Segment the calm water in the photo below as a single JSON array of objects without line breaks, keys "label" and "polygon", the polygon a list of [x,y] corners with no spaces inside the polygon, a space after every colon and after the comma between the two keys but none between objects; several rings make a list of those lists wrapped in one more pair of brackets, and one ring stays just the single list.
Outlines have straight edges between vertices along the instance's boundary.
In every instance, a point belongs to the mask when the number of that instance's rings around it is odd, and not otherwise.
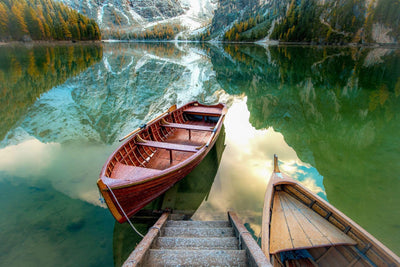
[{"label": "calm water", "polygon": [[[139,239],[126,225],[115,224],[112,216],[99,200],[96,183],[99,172],[108,155],[118,146],[117,140],[133,129],[164,111],[173,104],[181,105],[192,100],[208,103],[224,102],[230,107],[225,122],[225,133],[218,145],[198,168],[165,196],[163,204],[159,201],[151,205],[173,205],[177,209],[193,210],[193,220],[226,219],[226,210],[235,210],[257,238],[260,233],[261,215],[265,188],[272,170],[273,153],[278,154],[282,169],[345,213],[395,252],[400,253],[400,137],[400,50],[380,48],[263,47],[256,45],[193,45],[169,44],[116,44],[73,46],[0,46],[0,189],[0,241],[0,261],[0,266],[95,266],[120,265]],[[137,220],[138,228],[145,233],[147,225]]]}]

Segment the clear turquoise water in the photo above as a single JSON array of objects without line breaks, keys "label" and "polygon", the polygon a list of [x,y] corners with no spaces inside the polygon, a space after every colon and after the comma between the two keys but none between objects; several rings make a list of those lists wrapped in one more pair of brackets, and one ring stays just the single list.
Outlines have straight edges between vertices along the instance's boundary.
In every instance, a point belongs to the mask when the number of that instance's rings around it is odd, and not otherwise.
[{"label": "clear turquoise water", "polygon": [[[195,208],[193,219],[225,219],[227,209],[235,210],[255,235],[259,236],[264,193],[272,168],[273,154],[278,154],[282,170],[299,180],[357,222],[395,252],[400,254],[400,212],[396,207],[400,206],[400,117],[400,51],[394,49],[276,46],[266,48],[256,45],[196,45],[167,43],[163,44],[105,44],[101,46],[0,46],[0,189],[0,241],[0,262],[0,266],[93,266],[119,265],[131,247],[139,240],[126,225],[118,225],[98,198],[96,181],[101,168],[110,153],[117,147],[119,138],[164,111],[173,104],[181,105],[192,100],[208,103],[224,102],[230,107],[225,122],[225,148],[210,156],[191,178],[177,188],[176,208]],[[145,232],[147,226],[138,223],[139,230]]]}]

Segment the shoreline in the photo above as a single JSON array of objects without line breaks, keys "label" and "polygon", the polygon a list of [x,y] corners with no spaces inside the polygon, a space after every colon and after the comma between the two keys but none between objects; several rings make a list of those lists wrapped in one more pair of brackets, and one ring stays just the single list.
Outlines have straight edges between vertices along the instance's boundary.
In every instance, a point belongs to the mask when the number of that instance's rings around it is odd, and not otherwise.
[{"label": "shoreline", "polygon": [[365,44],[351,43],[346,43],[340,44],[330,43],[320,44],[312,42],[282,42],[274,40],[245,41],[241,42],[214,41],[203,41],[181,40],[128,40],[126,39],[122,40],[110,39],[101,40],[102,43],[196,43],[200,44],[204,43],[213,44],[237,44],[239,45],[244,44],[248,45],[253,44],[264,46],[277,46],[281,45],[288,46],[310,46],[333,47],[355,47],[378,48],[393,48],[400,49],[400,43],[369,43]]},{"label": "shoreline", "polygon": [[12,41],[8,42],[0,41],[0,48],[1,46],[14,45],[35,45],[39,44],[48,45],[67,45],[86,44],[99,44],[103,42],[100,40],[75,41],[69,40],[70,41],[64,40],[59,41],[51,40],[53,41],[41,40],[35,40],[33,41],[26,42],[22,41]]},{"label": "shoreline", "polygon": [[98,40],[76,41],[68,40],[57,41],[37,40],[28,42],[20,41],[14,41],[8,42],[0,41],[0,46],[15,45],[35,45],[39,44],[46,45],[72,45],[85,44],[83,45],[91,44],[114,43],[181,43],[205,43],[216,44],[214,43],[223,44],[235,44],[240,45],[245,44],[247,45],[252,44],[264,46],[278,46],[282,45],[287,46],[310,46],[333,47],[355,47],[378,48],[387,48],[398,49],[400,48],[400,44],[394,43],[374,43],[362,44],[354,43],[332,44],[321,44],[310,42],[282,42],[274,40],[264,40],[244,42],[237,42],[215,41],[203,41],[181,40],[126,40],[106,39],[104,40]]}]

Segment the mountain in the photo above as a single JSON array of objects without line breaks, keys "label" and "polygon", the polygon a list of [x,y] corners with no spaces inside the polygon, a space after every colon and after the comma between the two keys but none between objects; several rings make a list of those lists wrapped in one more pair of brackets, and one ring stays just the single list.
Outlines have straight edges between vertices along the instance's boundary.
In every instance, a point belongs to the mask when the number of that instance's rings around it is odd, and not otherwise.
[{"label": "mountain", "polygon": [[323,44],[366,43],[399,43],[400,37],[400,2],[388,0],[341,0],[337,1],[329,0],[252,0],[248,1],[240,0],[220,0],[207,35],[203,39],[207,40],[244,41],[253,41],[265,38],[282,42],[303,42]]},{"label": "mountain", "polygon": [[179,25],[186,29],[191,31],[202,26],[210,22],[213,12],[217,5],[217,0],[201,0],[197,1],[183,0],[57,0],[64,3],[95,20],[100,25],[103,35],[103,39],[119,37],[124,37],[124,35],[134,33],[138,34],[143,31],[156,25],[175,24]]},{"label": "mountain", "polygon": [[182,0],[57,0],[64,3],[95,20],[100,25],[104,39],[178,39],[176,38],[210,41],[245,41],[276,40],[282,42],[303,42],[319,44],[336,44],[357,43],[361,44],[380,43],[389,44],[400,43],[400,2],[389,0],[245,0],[200,0],[196,1]]}]

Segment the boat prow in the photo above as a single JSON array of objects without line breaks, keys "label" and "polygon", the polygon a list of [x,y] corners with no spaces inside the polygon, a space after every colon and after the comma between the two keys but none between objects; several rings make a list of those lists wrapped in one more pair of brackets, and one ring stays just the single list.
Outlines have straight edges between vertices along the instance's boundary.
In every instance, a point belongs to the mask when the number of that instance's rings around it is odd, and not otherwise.
[{"label": "boat prow", "polygon": [[262,223],[262,250],[275,266],[400,266],[400,258],[353,221],[327,202],[286,175],[279,170],[277,157],[275,154],[274,163],[274,170],[267,187],[264,204]]}]

